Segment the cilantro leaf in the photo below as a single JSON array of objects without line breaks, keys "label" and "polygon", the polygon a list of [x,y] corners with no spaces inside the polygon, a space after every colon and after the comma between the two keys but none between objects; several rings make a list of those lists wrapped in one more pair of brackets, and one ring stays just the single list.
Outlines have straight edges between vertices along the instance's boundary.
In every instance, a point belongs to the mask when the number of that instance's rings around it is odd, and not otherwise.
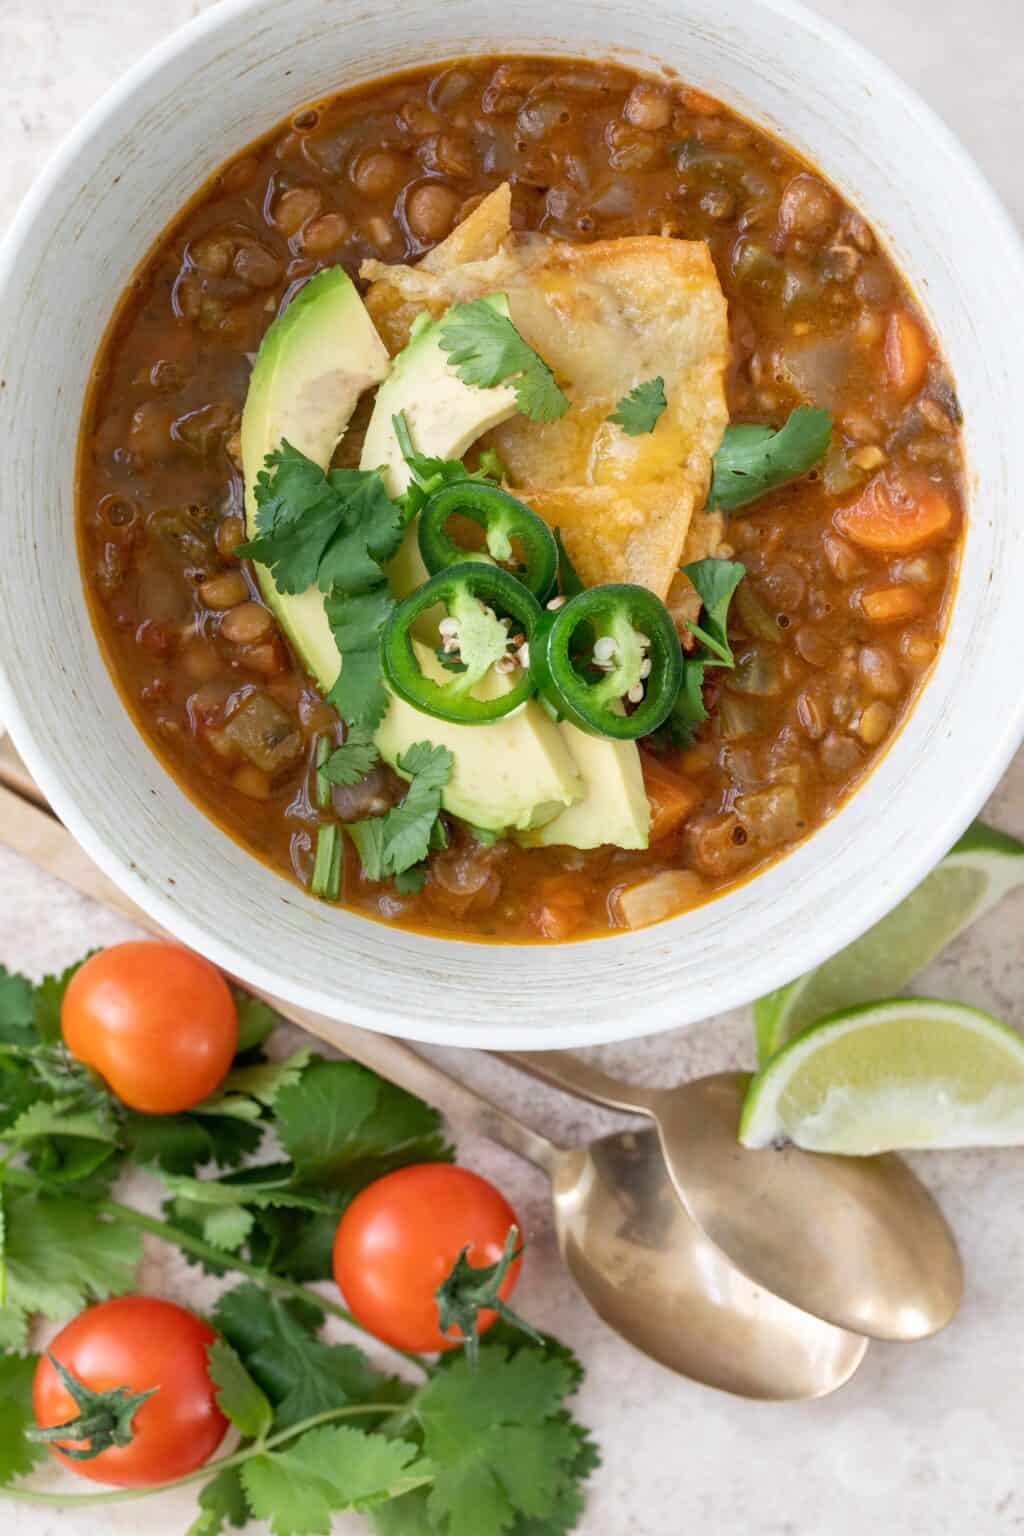
[{"label": "cilantro leaf", "polygon": [[414,1162],[451,1160],[440,1114],[422,1101],[351,1061],[315,1061],[297,1084],[284,1090],[278,1099],[276,1129],[284,1149],[294,1161],[298,1176],[306,1183],[345,1189],[352,1193],[385,1173]]},{"label": "cilantro leaf", "polygon": [[22,1048],[30,1048],[37,1043],[33,1006],[34,990],[31,982],[25,977],[0,966],[0,1042]]},{"label": "cilantro leaf", "polygon": [[350,1402],[377,1401],[381,1383],[358,1348],[352,1345],[328,1345],[316,1337],[324,1316],[312,1303],[283,1302],[252,1282],[245,1282],[219,1299],[212,1314],[216,1328],[239,1355],[246,1369],[273,1405],[275,1428],[281,1429]]},{"label": "cilantro leaf", "polygon": [[365,876],[371,880],[384,880],[404,873],[427,858],[433,828],[441,809],[441,793],[450,778],[454,763],[454,756],[448,749],[425,742],[413,744],[398,761],[399,770],[411,777],[405,799],[382,816],[351,823],[346,827],[359,852]]},{"label": "cilantro leaf", "polygon": [[237,1354],[225,1340],[217,1338],[207,1348],[207,1359],[210,1378],[216,1389],[216,1401],[221,1411],[245,1438],[260,1439],[267,1433],[273,1421],[273,1410],[267,1397],[245,1368]]},{"label": "cilantro leaf", "polygon": [[418,453],[414,447],[408,421],[403,410],[392,417],[392,425],[406,464],[410,472],[410,482],[402,499],[403,511],[407,522],[417,515],[430,496],[443,485],[467,480],[499,482],[504,477],[505,467],[496,453],[489,449],[481,453],[479,470],[470,472],[462,461],[444,459]]},{"label": "cilantro leaf", "polygon": [[40,1040],[47,1044],[55,1044],[61,1040],[60,1012],[65,992],[73,976],[97,950],[90,950],[82,959],[70,965],[61,973],[46,975],[36,987],[33,1002],[33,1012],[37,1034]]},{"label": "cilantro leaf", "polygon": [[361,595],[349,596],[335,592],[325,600],[325,609],[342,661],[340,674],[327,699],[349,726],[376,730],[390,701],[382,680],[379,652],[380,635],[395,603],[386,586],[382,585]]},{"label": "cilantro leaf", "polygon": [[475,1370],[463,1359],[434,1376],[418,1395],[412,1409],[422,1426],[424,1451],[436,1468],[435,1481],[427,1500],[430,1518],[450,1536],[500,1536],[513,1525],[518,1514],[541,1520],[553,1515],[573,1474],[571,1470],[580,1446],[561,1404],[574,1385],[568,1365],[535,1349],[524,1349],[508,1358],[502,1350],[484,1349]]},{"label": "cilantro leaf", "polygon": [[284,439],[280,447],[266,456],[266,467],[258,473],[255,493],[257,538],[238,547],[237,554],[268,566],[281,593],[298,594],[315,585],[325,592],[335,588],[350,595],[367,590],[385,579],[381,563],[395,553],[401,538],[402,521],[399,509],[387,495],[380,470],[337,469],[327,473]]},{"label": "cilantro leaf", "polygon": [[270,1522],[274,1536],[329,1536],[332,1512],[348,1508],[363,1509],[400,1495],[430,1479],[430,1469],[417,1458],[416,1447],[406,1441],[375,1436],[349,1426],[325,1426],[308,1432],[273,1453],[256,1456],[243,1464],[241,1476],[253,1515]]},{"label": "cilantro leaf", "polygon": [[262,1044],[279,1022],[278,1016],[268,1004],[237,987],[232,989],[238,1016],[238,1039],[236,1054],[240,1056]]},{"label": "cilantro leaf", "polygon": [[[479,387],[492,387],[509,380],[515,392],[519,410],[532,421],[547,422],[559,419],[569,408],[570,402],[557,384],[551,369],[522,337],[508,316],[505,296],[495,296],[454,304],[442,318],[439,340],[459,378],[466,384]],[[495,305],[495,298],[503,301],[504,314]]]},{"label": "cilantro leaf", "polygon": [[683,747],[691,745],[697,727],[708,719],[708,714],[703,701],[703,688],[706,662],[696,657],[684,657],[682,683],[673,708],[664,726],[672,745]]},{"label": "cilantro leaf", "polygon": [[634,436],[651,433],[661,415],[667,407],[663,378],[658,376],[637,385],[619,401],[614,412],[609,415],[608,421],[619,425],[627,435]]},{"label": "cilantro leaf", "polygon": [[228,1524],[240,1529],[249,1522],[250,1513],[237,1468],[227,1468],[218,1473],[199,1493],[200,1514],[190,1527],[185,1536],[222,1536]]},{"label": "cilantro leaf", "polygon": [[379,753],[373,739],[372,731],[364,727],[350,727],[343,744],[332,752],[323,767],[324,776],[331,783],[347,786],[352,786],[360,782],[379,760]]},{"label": "cilantro leaf", "polygon": [[88,1201],[9,1188],[3,1194],[7,1230],[6,1241],[7,1302],[16,1308],[60,1321],[78,1311],[86,1302],[129,1292],[134,1286],[135,1271],[141,1257],[140,1234],[125,1226],[106,1221]]},{"label": "cilantro leaf", "polygon": [[709,508],[719,508],[728,513],[738,510],[761,495],[804,474],[823,458],[830,444],[832,423],[830,413],[818,407],[800,406],[792,411],[783,427],[778,430],[759,424],[737,424],[728,426],[713,461],[712,481],[707,503]]},{"label": "cilantro leaf", "polygon": [[0,1485],[6,1485],[16,1478],[30,1472],[36,1462],[46,1456],[45,1447],[28,1440],[25,1432],[36,1424],[32,1402],[32,1386],[38,1357],[24,1357],[4,1354],[0,1356]]},{"label": "cilantro leaf", "polygon": [[696,589],[702,601],[702,611],[699,623],[688,622],[687,627],[712,655],[705,659],[706,664],[733,666],[734,660],[726,631],[728,609],[732,596],[746,573],[743,563],[712,558],[706,558],[681,568]]},{"label": "cilantro leaf", "polygon": [[262,1140],[263,1130],[261,1124],[226,1116],[183,1114],[171,1116],[153,1116],[129,1112],[124,1119],[120,1136],[129,1154],[137,1163],[154,1165],[168,1173],[186,1175],[209,1163],[227,1168],[237,1166],[245,1156],[254,1153]]}]

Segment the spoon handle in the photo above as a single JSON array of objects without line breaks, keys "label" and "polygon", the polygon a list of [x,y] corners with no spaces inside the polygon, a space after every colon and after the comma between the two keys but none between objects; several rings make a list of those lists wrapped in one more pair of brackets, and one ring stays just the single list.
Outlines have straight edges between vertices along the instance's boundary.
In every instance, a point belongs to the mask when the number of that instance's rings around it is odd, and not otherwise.
[{"label": "spoon handle", "polygon": [[[485,1097],[396,1039],[322,1016],[247,986],[246,990],[268,1003],[281,1017],[325,1041],[394,1084],[430,1102],[469,1129],[484,1136],[550,1173],[558,1153],[553,1144]],[[2,786],[14,780],[9,752],[0,757],[0,842],[84,895],[118,912],[156,935],[164,932],[90,861],[61,823],[41,806],[45,803],[37,789],[33,803],[22,795],[29,781],[24,776],[15,791]]]},{"label": "spoon handle", "polygon": [[648,1116],[652,1116],[655,1093],[639,1085],[628,1084],[602,1071],[572,1053],[556,1050],[493,1053],[500,1059],[533,1077],[581,1098],[603,1105]]}]

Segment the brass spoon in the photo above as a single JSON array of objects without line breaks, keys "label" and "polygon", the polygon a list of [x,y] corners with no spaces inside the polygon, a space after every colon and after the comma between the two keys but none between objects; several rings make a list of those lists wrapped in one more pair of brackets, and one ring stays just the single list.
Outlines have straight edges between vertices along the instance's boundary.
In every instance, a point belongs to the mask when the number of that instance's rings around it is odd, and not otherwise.
[{"label": "brass spoon", "polygon": [[567,1052],[504,1053],[502,1058],[535,1077],[591,1101],[644,1115],[654,1121],[668,1173],[690,1216],[739,1271],[793,1305],[844,1328],[875,1338],[906,1341],[927,1337],[947,1325],[962,1297],[962,1267],[953,1235],[933,1199],[903,1160],[892,1154],[859,1158],[808,1153],[794,1147],[751,1151],[737,1143],[737,1126],[749,1075],[730,1071],[668,1088],[648,1089],[619,1081]]},{"label": "brass spoon", "polygon": [[[802,1312],[743,1277],[689,1218],[671,1184],[654,1132],[621,1132],[572,1150],[560,1149],[402,1043],[265,998],[276,1011],[397,1084],[433,1102],[456,1119],[541,1168],[552,1179],[556,1236],[566,1265],[596,1312],[629,1342],[669,1368],[702,1383],[755,1399],[790,1400],[823,1396],[844,1384],[859,1367],[867,1341]],[[40,808],[40,792],[22,779],[19,789],[34,793],[36,804],[0,787],[0,841],[84,894],[117,910],[149,930],[161,930],[93,866],[60,823]]]}]

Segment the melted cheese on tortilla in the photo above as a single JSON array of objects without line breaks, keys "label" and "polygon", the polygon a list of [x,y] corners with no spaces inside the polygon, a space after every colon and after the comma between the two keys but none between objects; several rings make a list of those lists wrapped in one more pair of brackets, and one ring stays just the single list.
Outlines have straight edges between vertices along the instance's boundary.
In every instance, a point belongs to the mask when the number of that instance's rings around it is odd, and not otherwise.
[{"label": "melted cheese on tortilla", "polygon": [[[425,309],[437,318],[453,302],[507,292],[512,320],[525,339],[550,364],[571,405],[557,422],[537,423],[518,415],[489,435],[508,468],[509,484],[552,525],[561,528],[568,551],[586,585],[615,580],[639,582],[666,599],[685,554],[692,520],[706,498],[711,462],[728,421],[723,379],[728,358],[726,306],[706,244],[649,235],[580,246],[511,232],[509,188],[498,188],[416,268],[365,261],[361,275],[374,280],[366,304],[390,348],[403,346],[413,319]],[[661,375],[668,403],[653,431],[632,438],[607,419],[630,389]]]}]

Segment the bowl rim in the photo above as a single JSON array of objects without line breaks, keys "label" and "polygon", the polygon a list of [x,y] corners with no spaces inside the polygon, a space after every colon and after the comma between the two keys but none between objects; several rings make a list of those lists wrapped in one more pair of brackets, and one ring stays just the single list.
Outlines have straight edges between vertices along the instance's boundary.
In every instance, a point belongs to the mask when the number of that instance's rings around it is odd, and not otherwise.
[{"label": "bowl rim", "polygon": [[[188,911],[107,844],[38,745],[0,657],[0,718],[53,807],[90,859],[165,931],[208,957],[224,971],[299,1006],[373,1030],[432,1043],[477,1048],[557,1048],[607,1043],[688,1026],[707,1014],[666,1017],[664,1004],[653,999],[631,1009],[625,1029],[619,1019],[567,1022],[545,1035],[518,1025],[460,1026],[456,1038],[437,1025],[386,1007],[368,1009],[325,990],[293,982],[250,956],[242,967],[232,945],[192,919]],[[775,988],[821,963],[888,913],[935,865],[996,787],[1024,736],[1024,693],[1005,712],[986,749],[984,770],[956,792],[956,814],[933,823],[886,882],[861,890],[855,912],[837,916],[830,927],[793,935],[784,955],[761,962],[767,978]],[[164,38],[121,75],[77,122],[32,183],[0,245],[0,293],[5,288],[37,216],[91,137],[172,61],[256,6],[260,0],[222,0]],[[850,58],[889,89],[939,151],[953,161],[983,207],[1010,263],[1018,266],[1024,288],[1024,242],[1007,210],[971,154],[939,115],[890,67],[841,28],[807,8],[800,0],[756,0],[758,6]],[[715,998],[715,1012],[723,1012],[751,1001],[741,975],[724,975]],[[584,957],[590,943],[612,946],[631,936],[611,935],[557,946]],[[489,947],[518,954],[537,952],[537,946],[505,943]],[[910,731],[921,697],[917,698],[899,734]],[[460,941],[431,935],[419,935],[445,947]],[[867,779],[851,795],[854,800],[866,789]],[[670,921],[658,927],[669,940]],[[496,44],[495,53],[516,51]]]}]

